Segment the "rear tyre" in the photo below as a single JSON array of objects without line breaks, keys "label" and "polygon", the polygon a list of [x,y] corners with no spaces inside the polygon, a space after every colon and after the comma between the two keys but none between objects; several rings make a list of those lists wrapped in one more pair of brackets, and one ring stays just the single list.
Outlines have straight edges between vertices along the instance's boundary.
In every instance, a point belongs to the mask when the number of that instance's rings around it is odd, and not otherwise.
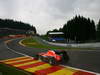
[{"label": "rear tyre", "polygon": [[66,51],[65,51],[61,53],[62,58],[62,62],[66,62],[66,64],[69,60],[69,57]]},{"label": "rear tyre", "polygon": [[49,60],[49,64],[54,65],[58,64],[57,63],[55,59],[56,58],[51,57]]}]

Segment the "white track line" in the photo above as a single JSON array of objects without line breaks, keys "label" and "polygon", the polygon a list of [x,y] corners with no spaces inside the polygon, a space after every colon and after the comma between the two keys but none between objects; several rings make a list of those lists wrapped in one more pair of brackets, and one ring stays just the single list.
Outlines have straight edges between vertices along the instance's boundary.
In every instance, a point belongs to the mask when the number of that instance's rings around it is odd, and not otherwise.
[{"label": "white track line", "polygon": [[25,39],[21,39],[23,40],[19,41],[19,44],[25,47],[27,46],[23,44],[22,45],[22,41]]},{"label": "white track line", "polygon": [[62,65],[60,66],[62,66],[70,68],[77,70],[79,70],[85,72],[94,73],[92,74],[100,75],[100,73],[98,73],[94,72],[81,69],[73,67]]},{"label": "white track line", "polygon": [[[5,43],[6,48],[15,53],[25,56],[29,56],[30,58],[30,56],[23,53],[21,53],[10,48],[9,48],[7,44]],[[15,40],[17,39],[13,39],[11,41]]]},{"label": "white track line", "polygon": [[[98,75],[100,75],[100,73],[98,73],[94,72],[81,69],[68,66],[62,65],[60,66],[68,67],[73,69],[82,71],[92,73]],[[18,52],[8,47],[6,43],[5,42],[5,46],[10,50],[13,52],[17,53],[18,54],[31,57],[31,56],[28,55],[23,53]],[[13,39],[11,41],[15,40],[17,39]],[[21,41],[22,41],[22,40],[21,39]],[[20,43],[21,43],[21,42],[20,41]],[[32,56],[32,58],[33,58],[33,57]]]}]

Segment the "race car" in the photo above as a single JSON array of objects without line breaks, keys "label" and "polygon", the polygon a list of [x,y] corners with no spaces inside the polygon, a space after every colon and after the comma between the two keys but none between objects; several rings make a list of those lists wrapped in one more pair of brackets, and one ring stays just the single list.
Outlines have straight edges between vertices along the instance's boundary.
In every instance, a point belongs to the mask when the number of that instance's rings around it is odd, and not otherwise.
[{"label": "race car", "polygon": [[48,63],[52,65],[54,65],[58,64],[62,62],[66,62],[67,63],[69,59],[69,57],[66,51],[62,50],[48,50],[47,52],[43,52],[36,55],[36,59],[38,59]]}]

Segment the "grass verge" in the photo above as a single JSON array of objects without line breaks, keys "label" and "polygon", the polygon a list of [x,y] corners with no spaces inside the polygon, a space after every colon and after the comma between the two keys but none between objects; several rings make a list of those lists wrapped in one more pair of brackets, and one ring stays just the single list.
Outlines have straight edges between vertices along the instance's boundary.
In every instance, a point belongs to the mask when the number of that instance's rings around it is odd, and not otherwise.
[{"label": "grass verge", "polygon": [[60,49],[73,50],[81,50],[79,49],[84,50],[84,49],[87,50],[93,50],[93,48],[78,48],[74,47],[76,48],[72,47],[64,47],[54,46],[50,46],[42,44],[39,43],[36,39],[37,38],[27,38],[22,41],[20,42],[25,45],[25,46],[37,48],[50,49]]},{"label": "grass verge", "polygon": [[12,67],[8,65],[1,63],[0,64],[0,75],[31,75],[31,74],[26,72],[22,70],[17,69],[14,67]]},{"label": "grass verge", "polygon": [[64,47],[53,46],[49,46],[47,45],[41,44],[34,38],[27,38],[25,39],[21,42],[21,43],[29,47],[39,48],[48,49],[67,49]]}]

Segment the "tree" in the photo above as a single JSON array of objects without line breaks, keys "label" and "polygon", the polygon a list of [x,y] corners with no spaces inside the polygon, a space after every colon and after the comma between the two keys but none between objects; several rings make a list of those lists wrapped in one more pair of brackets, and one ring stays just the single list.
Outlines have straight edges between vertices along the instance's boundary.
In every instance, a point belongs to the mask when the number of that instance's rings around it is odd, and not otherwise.
[{"label": "tree", "polygon": [[97,40],[100,41],[100,19],[97,25]]},{"label": "tree", "polygon": [[96,31],[95,26],[95,25],[94,21],[89,19],[88,17],[88,19],[82,16],[75,16],[75,17],[67,22],[63,27],[63,31],[64,33],[66,38],[69,39],[77,41],[75,42],[81,41],[79,42],[84,42],[88,40],[94,40],[95,38]]},{"label": "tree", "polygon": [[97,25],[97,31],[100,31],[100,19]]},{"label": "tree", "polygon": [[33,33],[36,33],[36,28],[35,27],[30,25],[31,24],[20,22],[22,21],[16,21],[9,19],[0,19],[0,36],[4,35],[8,35],[11,34],[9,35],[14,34],[24,34],[28,31],[30,30],[35,32]]},{"label": "tree", "polygon": [[54,29],[51,31],[52,30],[47,31],[46,35],[47,35],[51,32],[59,32],[61,30],[55,29]]}]

